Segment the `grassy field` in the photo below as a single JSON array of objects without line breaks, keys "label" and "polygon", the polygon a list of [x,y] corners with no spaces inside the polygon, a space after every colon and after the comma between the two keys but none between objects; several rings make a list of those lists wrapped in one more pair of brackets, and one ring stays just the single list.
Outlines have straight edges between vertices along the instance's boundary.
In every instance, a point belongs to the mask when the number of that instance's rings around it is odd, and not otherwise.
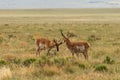
[{"label": "grassy field", "polygon": [[[120,9],[58,9],[52,10],[49,9],[45,10],[0,10],[0,80],[62,80],[115,80],[120,80],[120,25]],[[76,57],[72,57],[72,56],[69,50],[67,49],[65,44],[61,45],[60,47],[60,51],[55,55],[46,56],[46,51],[43,51],[40,56],[41,57],[36,57],[35,52],[35,38],[38,37],[44,37],[50,39],[50,40],[57,39],[57,40],[62,39],[62,37],[59,30],[61,30],[61,28],[66,35],[68,31],[72,34],[76,35],[75,37],[71,37],[70,40],[73,41],[85,41],[89,42],[90,46],[89,53],[88,51],[89,56],[89,60],[87,62],[84,58],[82,54],[80,54],[80,58],[78,60]],[[52,53],[55,51],[54,49],[50,52]]]}]

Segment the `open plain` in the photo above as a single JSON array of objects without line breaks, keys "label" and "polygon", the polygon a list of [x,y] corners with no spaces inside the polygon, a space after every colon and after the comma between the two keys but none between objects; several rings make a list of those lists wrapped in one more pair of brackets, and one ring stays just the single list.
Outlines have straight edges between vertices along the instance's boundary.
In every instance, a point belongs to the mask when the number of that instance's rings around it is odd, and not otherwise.
[{"label": "open plain", "polygon": [[[38,9],[34,10],[0,10],[0,80],[120,80],[120,9],[44,9],[36,10]],[[79,59],[75,56],[73,58],[71,53],[67,48],[65,44],[64,44],[60,46],[60,51],[55,54],[57,55],[55,55],[51,54],[54,53],[56,49],[52,49],[50,57],[46,55],[47,51],[42,51],[40,57],[36,57],[35,50],[35,39],[41,37],[43,37],[51,40],[55,39],[60,40],[58,39],[63,39],[60,33],[60,30],[64,30],[63,31],[66,36],[68,33],[75,36],[70,37],[71,42],[72,41],[87,41],[90,45],[89,52],[88,50],[89,59],[87,60],[86,61],[81,53]]]}]

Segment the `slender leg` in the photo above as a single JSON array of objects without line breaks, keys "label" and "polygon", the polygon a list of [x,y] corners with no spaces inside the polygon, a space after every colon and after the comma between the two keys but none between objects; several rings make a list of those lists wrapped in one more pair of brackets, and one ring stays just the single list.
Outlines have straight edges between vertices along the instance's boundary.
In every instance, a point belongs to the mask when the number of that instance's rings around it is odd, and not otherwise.
[{"label": "slender leg", "polygon": [[72,51],[72,55],[74,58],[74,53]]},{"label": "slender leg", "polygon": [[39,53],[39,57],[40,55],[41,50],[39,50],[38,55]]},{"label": "slender leg", "polygon": [[37,48],[36,51],[36,56],[37,56],[39,52],[39,48]]},{"label": "slender leg", "polygon": [[76,53],[77,58],[79,59],[79,53]]},{"label": "slender leg", "polygon": [[36,56],[39,55],[40,57],[40,50],[39,46],[36,50]]},{"label": "slender leg", "polygon": [[54,55],[57,55],[57,53],[58,52],[54,51]]},{"label": "slender leg", "polygon": [[86,58],[88,61],[88,52],[86,50]]},{"label": "slender leg", "polygon": [[49,53],[51,49],[50,47],[47,52],[47,56],[51,54]]},{"label": "slender leg", "polygon": [[83,54],[86,60],[88,60],[88,55],[86,50]]},{"label": "slender leg", "polygon": [[74,57],[74,53],[71,49],[72,57]]},{"label": "slender leg", "polygon": [[86,54],[86,58],[88,61],[88,50],[87,48],[85,52]]}]

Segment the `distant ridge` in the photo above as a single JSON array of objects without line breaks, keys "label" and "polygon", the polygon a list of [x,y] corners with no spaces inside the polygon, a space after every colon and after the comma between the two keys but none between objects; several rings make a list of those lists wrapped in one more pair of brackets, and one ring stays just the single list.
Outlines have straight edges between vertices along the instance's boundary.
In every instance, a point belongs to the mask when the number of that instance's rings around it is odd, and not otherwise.
[{"label": "distant ridge", "polygon": [[9,10],[9,13],[19,12],[18,13],[25,11],[23,12],[29,13],[30,12],[35,13],[39,12],[40,14],[40,12],[45,13],[43,12],[49,13],[47,12],[52,13],[56,12],[59,13],[69,13],[67,14],[72,13],[95,13],[93,12],[98,13],[120,13],[120,8],[86,8],[82,9],[76,8],[77,9],[70,8],[72,9],[68,8],[64,9],[60,8],[58,9],[0,9],[0,14],[5,13],[3,12],[8,12]]}]

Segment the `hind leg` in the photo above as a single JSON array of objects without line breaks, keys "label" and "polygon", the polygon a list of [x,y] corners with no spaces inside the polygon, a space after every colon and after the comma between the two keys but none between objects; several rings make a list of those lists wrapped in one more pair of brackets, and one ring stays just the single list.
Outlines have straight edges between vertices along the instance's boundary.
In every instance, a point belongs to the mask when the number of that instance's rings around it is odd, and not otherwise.
[{"label": "hind leg", "polygon": [[39,55],[40,57],[40,48],[37,48],[36,51],[36,56]]},{"label": "hind leg", "polygon": [[86,50],[83,54],[86,60],[88,60],[88,55]]}]

